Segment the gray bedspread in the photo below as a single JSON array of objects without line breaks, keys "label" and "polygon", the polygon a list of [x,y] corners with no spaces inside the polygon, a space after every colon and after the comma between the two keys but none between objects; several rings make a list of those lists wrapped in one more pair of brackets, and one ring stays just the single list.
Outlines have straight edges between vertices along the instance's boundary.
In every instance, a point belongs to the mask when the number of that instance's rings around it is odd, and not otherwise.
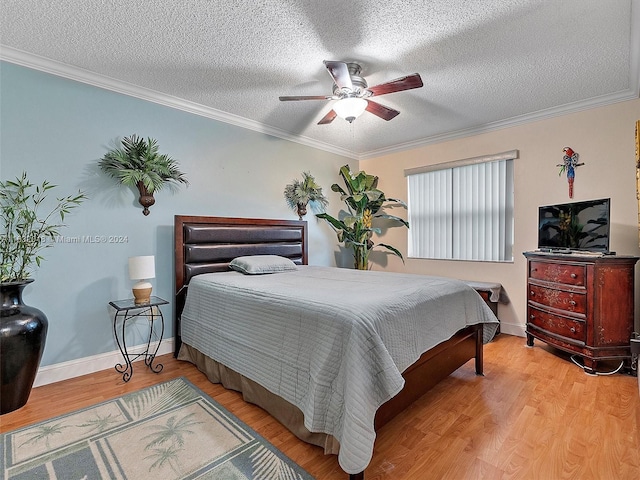
[{"label": "gray bedspread", "polygon": [[401,373],[425,352],[468,325],[485,322],[484,341],[490,341],[499,322],[479,295],[464,282],[430,276],[309,266],[301,266],[295,271],[264,275],[244,275],[234,271],[200,275],[191,279],[186,303],[182,316],[182,341],[251,379],[298,407],[304,413],[305,425],[310,431],[332,434],[340,441],[339,463],[346,473],[363,472],[371,459],[375,437],[374,419],[377,408],[398,393],[404,384]]}]

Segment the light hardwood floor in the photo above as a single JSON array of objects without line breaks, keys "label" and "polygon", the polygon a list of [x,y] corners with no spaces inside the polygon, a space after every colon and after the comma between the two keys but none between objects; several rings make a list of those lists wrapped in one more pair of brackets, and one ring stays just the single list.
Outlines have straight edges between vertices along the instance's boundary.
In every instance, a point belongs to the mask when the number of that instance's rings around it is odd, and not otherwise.
[{"label": "light hardwood floor", "polygon": [[[500,335],[485,347],[485,377],[476,377],[471,361],[438,385],[379,432],[372,461],[365,473],[365,480],[483,479],[598,480],[640,480],[640,401],[637,378],[626,375],[587,376],[564,355],[537,341],[534,348],[526,348],[524,338]],[[344,480],[348,477],[340,470],[335,456],[325,456],[320,449],[301,442],[258,407],[245,403],[238,394],[211,383],[193,366],[167,355],[159,358],[164,365],[164,371],[157,375],[149,372],[137,362],[131,382],[127,383],[112,369],[33,389],[27,406],[0,417],[0,430],[4,432],[86,406],[179,376],[185,377],[252,427],[319,480]]]}]

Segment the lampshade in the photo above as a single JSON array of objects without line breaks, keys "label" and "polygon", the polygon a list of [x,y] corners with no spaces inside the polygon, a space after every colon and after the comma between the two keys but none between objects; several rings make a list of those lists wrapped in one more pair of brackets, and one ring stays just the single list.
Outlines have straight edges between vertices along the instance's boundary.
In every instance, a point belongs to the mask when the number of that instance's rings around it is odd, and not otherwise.
[{"label": "lampshade", "polygon": [[145,256],[129,257],[129,275],[132,280],[146,279],[155,278],[155,258],[152,254],[151,256]]},{"label": "lampshade", "polygon": [[155,278],[155,260],[154,256],[129,257],[129,275],[131,280],[141,280],[135,284],[132,289],[136,304],[140,304],[149,303],[152,290],[152,284],[145,280]]},{"label": "lampshade", "polygon": [[346,120],[350,123],[362,114],[365,110],[368,104],[368,103],[365,99],[356,97],[347,97],[338,101],[334,104],[333,109],[338,116]]}]

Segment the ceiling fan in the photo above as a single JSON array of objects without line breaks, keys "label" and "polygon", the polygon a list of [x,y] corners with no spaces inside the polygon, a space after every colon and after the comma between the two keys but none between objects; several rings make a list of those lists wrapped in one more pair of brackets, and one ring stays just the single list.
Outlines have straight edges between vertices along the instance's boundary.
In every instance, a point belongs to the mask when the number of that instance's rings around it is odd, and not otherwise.
[{"label": "ceiling fan", "polygon": [[280,96],[279,101],[318,100],[337,100],[333,107],[317,124],[321,125],[330,123],[338,116],[345,119],[350,123],[362,114],[365,110],[387,121],[397,116],[401,112],[369,99],[372,97],[422,87],[423,83],[418,73],[406,76],[381,84],[372,87],[368,87],[366,80],[360,76],[362,69],[360,65],[354,62],[330,61],[323,61],[334,82],[332,95],[306,96]]}]

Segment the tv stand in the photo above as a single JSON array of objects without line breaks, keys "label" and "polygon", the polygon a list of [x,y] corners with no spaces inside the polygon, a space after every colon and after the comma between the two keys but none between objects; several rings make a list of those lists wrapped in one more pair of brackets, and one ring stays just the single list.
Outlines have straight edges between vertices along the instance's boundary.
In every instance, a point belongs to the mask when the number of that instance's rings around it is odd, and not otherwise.
[{"label": "tv stand", "polygon": [[527,345],[532,347],[536,338],[562,350],[582,356],[586,373],[597,373],[598,361],[612,360],[624,363],[627,371],[631,372],[630,340],[633,332],[634,312],[634,266],[638,260],[636,256],[596,255],[574,251],[572,255],[538,252],[524,252],[528,265],[527,323],[526,327]]}]

